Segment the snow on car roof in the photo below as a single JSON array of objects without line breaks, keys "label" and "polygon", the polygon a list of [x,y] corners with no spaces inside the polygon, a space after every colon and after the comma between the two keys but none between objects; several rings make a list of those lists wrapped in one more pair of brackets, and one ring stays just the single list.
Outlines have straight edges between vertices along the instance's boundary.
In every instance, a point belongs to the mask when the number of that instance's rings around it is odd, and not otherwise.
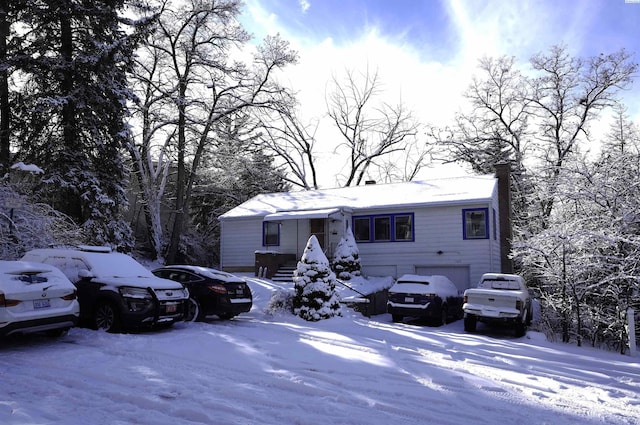
[{"label": "snow on car roof", "polygon": [[406,274],[397,279],[397,283],[419,283],[428,284],[432,283],[436,284],[443,283],[447,283],[445,284],[451,283],[450,279],[445,276],[439,275],[430,275],[428,276],[424,275],[420,275]]},{"label": "snow on car roof", "polygon": [[452,281],[445,276],[439,275],[421,275],[405,274],[399,278],[394,286],[388,290],[389,292],[412,293],[437,293],[442,296],[453,296],[457,294],[457,289]]},{"label": "snow on car roof", "polygon": [[31,274],[46,273],[57,270],[52,266],[41,263],[25,261],[12,261],[0,260],[0,273],[7,274],[15,275],[22,274]]},{"label": "snow on car roof", "polygon": [[150,271],[131,257],[125,254],[98,250],[89,250],[66,248],[46,248],[42,249],[36,249],[29,252],[41,257],[46,256],[61,256],[71,258],[82,258],[89,266],[95,275],[101,277],[154,277]]}]

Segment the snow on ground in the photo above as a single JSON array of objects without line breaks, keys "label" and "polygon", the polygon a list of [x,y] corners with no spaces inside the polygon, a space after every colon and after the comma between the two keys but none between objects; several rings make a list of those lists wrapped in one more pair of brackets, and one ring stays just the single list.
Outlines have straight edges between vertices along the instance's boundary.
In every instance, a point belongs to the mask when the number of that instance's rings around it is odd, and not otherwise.
[{"label": "snow on ground", "polygon": [[267,315],[264,311],[272,291],[282,284],[252,277],[249,281],[255,297],[252,311],[226,322],[213,319],[200,323],[181,323],[168,330],[130,334],[110,334],[77,328],[62,338],[30,337],[0,342],[0,424],[122,425],[127,424],[177,425],[188,424],[330,424],[334,425],[367,424],[637,424],[640,420],[640,364],[638,358],[546,341],[541,334],[530,331],[526,337],[515,339],[511,333],[490,330],[481,326],[477,334],[464,333],[461,320],[436,329],[419,323],[394,324],[386,313],[369,319],[348,309],[343,316],[311,323],[289,314]]}]

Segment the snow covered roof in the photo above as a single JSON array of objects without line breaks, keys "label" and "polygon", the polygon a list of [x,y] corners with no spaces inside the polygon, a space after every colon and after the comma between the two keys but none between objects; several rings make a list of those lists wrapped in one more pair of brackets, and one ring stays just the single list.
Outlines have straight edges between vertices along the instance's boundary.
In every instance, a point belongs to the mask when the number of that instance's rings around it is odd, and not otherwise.
[{"label": "snow covered roof", "polygon": [[491,200],[498,179],[491,175],[483,176],[466,176],[388,184],[374,184],[342,188],[262,194],[256,196],[222,215],[221,219],[248,217],[263,217],[269,214],[278,214],[284,216],[286,212],[301,214],[312,211],[335,208],[341,208],[349,210],[362,210],[376,208],[407,207],[478,202],[485,202]]}]

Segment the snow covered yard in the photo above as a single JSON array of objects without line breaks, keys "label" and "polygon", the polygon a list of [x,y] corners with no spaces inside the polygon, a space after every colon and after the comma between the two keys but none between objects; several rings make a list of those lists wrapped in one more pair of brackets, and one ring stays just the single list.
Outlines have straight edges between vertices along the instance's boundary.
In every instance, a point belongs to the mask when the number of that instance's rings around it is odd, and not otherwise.
[{"label": "snow covered yard", "polygon": [[640,359],[548,341],[533,331],[518,340],[509,334],[489,333],[465,334],[461,320],[439,328],[413,324],[393,324],[388,314],[368,318],[346,309],[343,316],[311,323],[292,315],[269,315],[264,312],[272,291],[282,284],[250,277],[255,302],[252,311],[227,322],[212,320],[202,323],[181,323],[168,330],[133,334],[109,334],[77,328],[61,339],[34,337],[0,342],[0,424],[22,424],[107,425],[142,424],[166,425],[199,424],[524,424],[637,424],[640,420]]}]

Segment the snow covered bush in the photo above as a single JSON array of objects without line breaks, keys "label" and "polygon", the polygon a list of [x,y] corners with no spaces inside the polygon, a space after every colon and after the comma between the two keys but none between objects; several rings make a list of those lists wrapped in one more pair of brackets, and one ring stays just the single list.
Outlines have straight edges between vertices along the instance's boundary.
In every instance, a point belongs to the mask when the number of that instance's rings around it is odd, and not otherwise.
[{"label": "snow covered bush", "polygon": [[[15,260],[22,256],[25,252],[31,249],[45,247],[51,245],[76,245],[88,242],[81,227],[74,223],[72,219],[44,203],[35,203],[11,185],[0,181],[0,258],[8,260]],[[15,208],[6,207],[11,203],[17,204]]]},{"label": "snow covered bush", "polygon": [[359,257],[359,251],[351,229],[347,229],[344,237],[339,242],[336,248],[332,267],[338,279],[349,280],[353,277],[361,276],[361,265]]},{"label": "snow covered bush", "polygon": [[294,281],[295,295],[293,299],[293,309],[295,314],[308,321],[315,321],[341,315],[339,299],[335,290],[336,276],[330,267],[329,262],[322,250],[316,236],[312,235],[309,239],[302,257],[294,273]]},{"label": "snow covered bush", "polygon": [[265,310],[266,314],[274,315],[282,313],[293,313],[293,299],[295,294],[292,290],[280,289],[273,292],[271,296],[268,304]]}]

